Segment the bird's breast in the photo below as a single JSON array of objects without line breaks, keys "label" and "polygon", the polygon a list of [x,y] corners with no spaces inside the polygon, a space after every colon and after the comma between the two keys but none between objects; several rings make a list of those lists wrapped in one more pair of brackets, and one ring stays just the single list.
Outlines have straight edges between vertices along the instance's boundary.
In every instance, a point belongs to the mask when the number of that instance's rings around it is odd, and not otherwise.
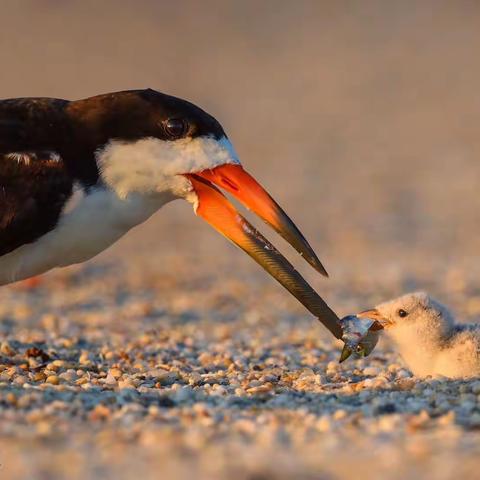
[{"label": "bird's breast", "polygon": [[116,193],[104,188],[96,188],[76,199],[75,204],[69,204],[64,210],[55,228],[32,243],[22,246],[0,258],[0,285],[10,283],[43,273],[53,268],[66,266],[82,262],[95,256],[110,246],[132,228],[148,219],[151,215],[174,197],[166,193],[150,197],[138,195],[130,195],[125,198],[120,198]]}]

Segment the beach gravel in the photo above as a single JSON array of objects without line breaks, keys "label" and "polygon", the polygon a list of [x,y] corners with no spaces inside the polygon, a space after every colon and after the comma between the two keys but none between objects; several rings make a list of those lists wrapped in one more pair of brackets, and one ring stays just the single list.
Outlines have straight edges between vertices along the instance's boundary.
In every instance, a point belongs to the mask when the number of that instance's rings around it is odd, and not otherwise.
[{"label": "beach gravel", "polygon": [[[157,282],[137,269],[104,264],[70,269],[49,276],[35,289],[25,289],[20,285],[3,289],[0,358],[0,452],[3,471],[17,478],[36,478],[34,472],[45,472],[45,478],[96,478],[101,471],[105,478],[131,478],[135,473],[151,479],[158,470],[175,478],[217,478],[342,478],[354,474],[372,478],[399,478],[436,469],[435,478],[451,478],[452,472],[472,473],[480,447],[480,380],[453,381],[443,378],[414,379],[385,339],[368,359],[351,359],[341,365],[337,362],[341,346],[326,330],[258,272],[250,272],[263,290],[262,295],[231,278],[222,282],[220,300],[211,284],[205,290],[203,278],[191,277],[184,293],[181,280],[170,274],[169,295],[159,294]],[[343,289],[328,288],[333,302],[344,294]]]}]

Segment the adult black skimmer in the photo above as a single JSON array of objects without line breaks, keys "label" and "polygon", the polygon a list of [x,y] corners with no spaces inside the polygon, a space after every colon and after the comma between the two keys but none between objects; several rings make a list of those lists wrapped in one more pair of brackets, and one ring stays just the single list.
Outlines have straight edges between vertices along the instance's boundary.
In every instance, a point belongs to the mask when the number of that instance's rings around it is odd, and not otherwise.
[{"label": "adult black skimmer", "polygon": [[339,338],[341,333],[337,317],[284,257],[230,205],[218,188],[225,190],[269,224],[281,235],[319,272],[326,275],[326,271],[305,238],[286,214],[254,178],[243,169],[219,121],[187,101],[149,89],[111,93],[76,101],[44,98],[11,99],[0,101],[0,285],[32,277],[54,268],[82,262],[93,257],[112,244],[133,227],[143,222],[166,203],[180,197],[192,203],[197,214],[252,257],[317,316]]}]

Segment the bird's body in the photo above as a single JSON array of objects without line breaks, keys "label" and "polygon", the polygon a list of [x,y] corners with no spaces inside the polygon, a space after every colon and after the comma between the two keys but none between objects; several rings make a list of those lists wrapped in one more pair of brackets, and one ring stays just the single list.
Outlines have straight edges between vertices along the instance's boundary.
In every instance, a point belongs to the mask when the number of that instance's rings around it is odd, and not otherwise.
[{"label": "bird's body", "polygon": [[191,203],[196,213],[247,253],[295,296],[338,337],[342,335],[337,317],[284,257],[252,226],[236,210],[217,188],[224,189],[276,230],[320,273],[327,274],[311,247],[292,221],[263,188],[242,167],[231,143],[217,120],[190,102],[148,89],[111,93],[74,101],[44,98],[27,98],[0,100],[0,285],[26,279],[52,269],[85,261],[100,253],[132,228],[143,222],[170,200],[183,199]]},{"label": "bird's body", "polygon": [[[162,94],[156,92],[138,91],[107,95],[77,102],[52,99],[21,99],[0,101],[0,285],[24,279],[51,269],[85,261],[104,250],[133,227],[144,221],[167,202],[179,197],[188,197],[190,187],[185,179],[174,175],[181,172],[187,173],[238,161],[219,124],[211,117],[187,102],[180,103],[186,114],[196,117],[208,133],[207,137],[198,136],[189,140],[190,157],[174,156],[171,151],[180,150],[155,137],[132,138],[134,134],[133,123],[140,110],[148,114],[148,104]],[[121,127],[110,136],[107,131],[113,121],[121,122]],[[144,125],[137,134],[153,134]],[[166,168],[157,168],[161,160]],[[99,128],[93,125],[105,123]]]},{"label": "bird's body", "polygon": [[[34,242],[25,244],[0,257],[0,285],[10,283],[43,273],[53,268],[66,266],[82,262],[92,258],[114,243],[133,227],[141,223],[154,213],[164,204],[170,200],[168,194],[150,201],[138,196],[132,195],[125,199],[119,198],[114,192],[101,188],[87,194],[79,192],[79,199],[75,201],[75,192],[66,203],[54,228],[43,235]],[[69,209],[69,201],[78,202]]]},{"label": "bird's body", "polygon": [[475,377],[480,375],[480,324],[457,324],[451,312],[444,306],[423,292],[415,292],[378,305],[374,309],[363,312],[360,315],[375,319],[382,324],[387,335],[392,338],[398,348],[400,354],[410,370],[417,376],[440,375],[451,378]]}]

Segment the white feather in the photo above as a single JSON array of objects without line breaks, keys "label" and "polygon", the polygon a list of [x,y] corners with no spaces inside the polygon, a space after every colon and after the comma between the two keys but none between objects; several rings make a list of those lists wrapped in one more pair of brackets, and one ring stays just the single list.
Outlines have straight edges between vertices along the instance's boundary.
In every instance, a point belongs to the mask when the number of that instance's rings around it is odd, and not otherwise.
[{"label": "white feather", "polygon": [[190,190],[190,185],[185,177],[178,177],[179,174],[196,172],[206,169],[211,169],[224,164],[238,164],[239,160],[229,140],[225,137],[219,140],[209,137],[199,137],[191,139],[183,139],[175,141],[165,141],[155,138],[147,138],[131,143],[116,141],[112,141],[105,147],[96,153],[97,161],[103,181],[121,197],[126,197],[130,192],[147,193],[160,192],[170,190],[180,197],[185,197]]},{"label": "white feather", "polygon": [[231,144],[226,138],[219,139],[201,137],[193,139],[166,142],[152,137],[133,142],[112,141],[96,153],[101,179],[101,186],[87,193],[74,188],[74,193],[66,204],[56,227],[33,243],[23,246],[0,258],[0,285],[24,279],[47,271],[53,268],[82,262],[93,257],[111,245],[133,227],[143,222],[166,203],[177,198],[184,198],[195,206],[198,200],[190,182],[183,174],[214,168],[220,165],[239,162]]},{"label": "white feather", "polygon": [[24,163],[25,165],[29,165],[32,158],[32,154],[30,154],[19,152],[11,152],[13,153],[8,153],[6,156],[7,159],[15,161],[18,163]]},{"label": "white feather", "polygon": [[133,227],[143,222],[163,205],[176,197],[168,192],[149,198],[135,194],[131,194],[126,198],[121,198],[113,191],[103,188],[99,188],[88,195],[84,196],[72,210],[64,213],[56,227],[51,231],[33,243],[22,246],[10,253],[0,257],[0,285],[10,283],[43,273],[53,268],[71,265],[90,259],[111,245]]}]

